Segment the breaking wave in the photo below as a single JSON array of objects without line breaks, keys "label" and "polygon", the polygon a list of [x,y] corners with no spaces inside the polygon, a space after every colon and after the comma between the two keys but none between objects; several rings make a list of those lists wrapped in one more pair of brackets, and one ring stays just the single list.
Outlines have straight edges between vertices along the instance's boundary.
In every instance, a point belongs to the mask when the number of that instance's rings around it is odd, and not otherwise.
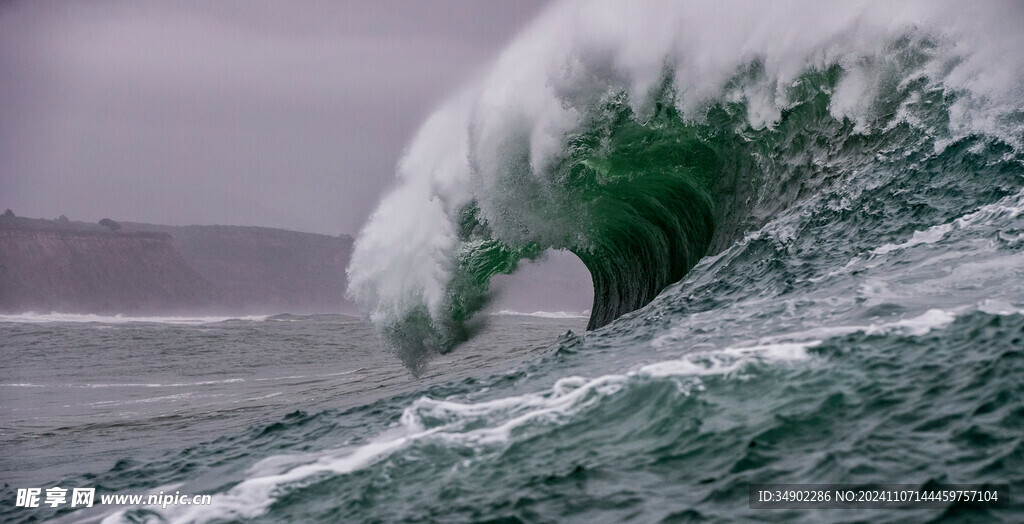
[{"label": "breaking wave", "polygon": [[446,352],[473,333],[467,322],[489,302],[489,281],[552,248],[570,250],[587,266],[594,283],[594,299],[588,329],[596,329],[651,302],[667,286],[682,279],[702,257],[719,252],[823,190],[861,177],[897,177],[960,153],[959,146],[1018,152],[1024,140],[1024,112],[1019,104],[1024,83],[1024,40],[1017,26],[1024,13],[1020,3],[850,3],[846,4],[733,2],[711,4],[596,2],[564,2],[551,8],[515,40],[480,77],[445,103],[424,123],[398,166],[396,187],[380,204],[359,236],[349,270],[350,293],[409,367],[415,370],[432,354]]}]

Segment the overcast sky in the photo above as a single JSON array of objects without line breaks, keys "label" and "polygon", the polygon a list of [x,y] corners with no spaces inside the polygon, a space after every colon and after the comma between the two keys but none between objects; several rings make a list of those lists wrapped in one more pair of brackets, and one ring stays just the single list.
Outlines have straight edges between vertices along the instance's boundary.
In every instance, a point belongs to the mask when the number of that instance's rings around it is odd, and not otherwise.
[{"label": "overcast sky", "polygon": [[5,1],[0,1],[0,209],[11,208],[19,216],[54,218],[64,213],[72,219],[94,221],[103,218],[171,224],[230,224],[271,226],[330,234],[356,233],[393,177],[395,164],[418,125],[444,97],[486,66],[512,37],[542,9],[542,0],[474,1],[179,1]]}]

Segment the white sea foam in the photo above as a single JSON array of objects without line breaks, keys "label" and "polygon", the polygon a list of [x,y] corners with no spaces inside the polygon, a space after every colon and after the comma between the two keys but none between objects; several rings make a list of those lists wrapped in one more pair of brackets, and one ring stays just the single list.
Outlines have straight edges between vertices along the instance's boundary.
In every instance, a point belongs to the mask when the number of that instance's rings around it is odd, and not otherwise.
[{"label": "white sea foam", "polygon": [[222,322],[230,320],[255,321],[262,321],[266,319],[267,315],[229,316],[134,316],[61,313],[56,312],[45,313],[26,312],[28,313],[0,315],[0,322],[21,323],[90,323],[113,324],[144,323],[152,323],[196,325]]},{"label": "white sea foam", "polygon": [[923,336],[936,329],[944,328],[954,322],[957,317],[956,313],[939,309],[931,309],[918,316],[889,323],[876,324],[868,327],[864,330],[866,334],[887,333],[897,332],[912,336]]},{"label": "white sea foam", "polygon": [[989,314],[1005,316],[1010,315],[1024,315],[1024,307],[1018,307],[1003,299],[987,299],[980,302],[977,306],[978,310]]},{"label": "white sea foam", "polygon": [[[955,310],[930,309],[918,315],[887,322],[879,322],[870,324],[826,326],[791,331],[781,334],[761,337],[749,350],[758,353],[773,357],[785,357],[786,352],[804,350],[819,344],[826,339],[860,333],[872,335],[879,334],[893,334],[911,336],[924,336],[933,330],[943,328],[955,321],[958,316],[974,309],[968,308],[959,308]],[[687,344],[692,335],[689,327],[674,327],[651,341],[651,346],[658,349],[663,349]],[[724,355],[748,350],[742,348],[723,351]]]},{"label": "white sea foam", "polygon": [[554,319],[584,319],[589,318],[589,312],[578,312],[556,311],[552,312],[546,311],[535,311],[531,313],[508,310],[502,310],[491,314],[497,316],[524,316]]},{"label": "white sea foam", "polygon": [[884,255],[923,244],[934,244],[942,240],[951,232],[979,226],[990,226],[1008,220],[1016,219],[1024,213],[1024,189],[1016,194],[1002,199],[995,203],[983,206],[950,222],[933,226],[923,231],[916,231],[907,241],[897,244],[886,244],[873,250],[872,255]]},{"label": "white sea foam", "polygon": [[191,387],[207,385],[228,384],[232,383],[245,382],[246,379],[236,378],[221,380],[179,383],[78,383],[45,385],[39,384],[0,384],[0,387],[48,387],[71,388],[97,389],[100,388],[160,388],[183,387]]},{"label": "white sea foam", "polygon": [[944,238],[949,232],[953,230],[953,224],[941,224],[922,231],[915,231],[910,239],[899,244],[886,244],[873,250],[872,253],[876,255],[882,255],[923,244],[933,244],[938,242]]},{"label": "white sea foam", "polygon": [[661,362],[642,367],[639,373],[654,377],[704,375],[719,375],[732,373],[753,362],[779,362],[804,360],[808,358],[807,349],[821,343],[820,339],[801,342],[780,343],[731,348],[721,351],[701,352],[693,354],[681,359]]},{"label": "white sea foam", "polygon": [[[476,402],[463,402],[447,399],[419,398],[404,410],[398,425],[365,444],[337,450],[270,457],[262,460],[248,469],[243,480],[225,492],[216,494],[210,506],[175,506],[160,510],[160,516],[168,522],[194,522],[254,518],[262,515],[289,486],[326,475],[346,474],[367,467],[420,440],[436,439],[452,446],[464,446],[475,450],[504,445],[522,428],[536,424],[557,424],[619,392],[630,384],[671,377],[729,375],[750,364],[799,361],[808,359],[806,349],[814,343],[751,345],[697,353],[674,360],[644,365],[625,373],[589,378],[574,376],[559,379],[549,390]],[[126,515],[124,509],[103,520],[108,523],[124,522]]]},{"label": "white sea foam", "polygon": [[894,334],[912,336],[923,336],[934,330],[943,328],[954,322],[958,315],[968,310],[964,308],[953,311],[938,309],[930,309],[919,315],[889,322],[881,322],[863,325],[847,325],[820,327],[779,336],[767,337],[762,340],[798,340],[810,338],[819,339],[824,339],[858,333],[864,333],[869,335],[886,334]]}]

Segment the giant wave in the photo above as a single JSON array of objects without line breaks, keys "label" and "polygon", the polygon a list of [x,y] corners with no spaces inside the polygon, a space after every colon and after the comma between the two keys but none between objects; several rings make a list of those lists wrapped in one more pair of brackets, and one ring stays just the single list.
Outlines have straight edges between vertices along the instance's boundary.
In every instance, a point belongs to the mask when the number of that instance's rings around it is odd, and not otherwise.
[{"label": "giant wave", "polygon": [[853,3],[844,4],[728,2],[720,4],[596,2],[564,2],[551,8],[513,42],[481,76],[439,108],[422,126],[399,164],[397,187],[385,197],[359,236],[348,272],[351,294],[407,365],[416,371],[431,354],[446,352],[472,334],[469,320],[487,304],[491,277],[514,272],[519,261],[536,259],[549,249],[565,249],[579,257],[591,273],[595,295],[588,329],[600,327],[651,302],[666,286],[678,281],[705,255],[717,253],[808,197],[886,162],[886,173],[898,173],[925,153],[937,153],[967,137],[979,136],[1019,151],[1024,115],[1020,107],[1024,42],[1016,25],[1022,14],[1019,4]]}]

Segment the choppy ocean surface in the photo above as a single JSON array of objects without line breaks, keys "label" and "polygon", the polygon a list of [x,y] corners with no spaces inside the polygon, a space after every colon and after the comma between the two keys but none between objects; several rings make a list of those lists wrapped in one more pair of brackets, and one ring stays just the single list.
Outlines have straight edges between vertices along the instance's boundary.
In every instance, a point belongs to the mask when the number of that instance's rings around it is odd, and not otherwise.
[{"label": "choppy ocean surface", "polygon": [[[5,317],[0,325],[5,363],[1,376],[4,521],[321,521],[721,522],[726,521],[1018,521],[1024,512],[1024,261],[1022,201],[1014,194],[935,226],[841,256],[793,257],[802,237],[776,227],[751,236],[721,256],[704,259],[687,281],[670,289],[650,306],[595,332],[580,334],[586,319],[495,314],[471,341],[430,362],[419,380],[382,348],[372,325],[342,316],[282,316],[240,319],[162,319]],[[890,482],[924,485],[931,483],[1010,484],[1011,508],[989,511],[953,505],[938,510],[750,510],[746,501],[749,482]],[[14,508],[16,487],[95,487],[98,493],[210,493],[211,506],[52,508]]]},{"label": "choppy ocean surface", "polygon": [[[440,392],[459,383],[469,384],[498,370],[512,368],[545,349],[559,334],[585,326],[586,317],[563,314],[555,317],[506,313],[490,317],[487,331],[459,352],[439,360],[417,379],[396,359],[382,350],[378,335],[369,323],[340,315],[248,317],[118,317],[87,315],[12,315],[0,317],[0,339],[6,362],[0,375],[0,460],[4,477],[2,520],[37,521],[61,516],[71,508],[13,508],[17,487],[95,487],[98,493],[152,492],[182,490],[205,491],[246,479],[246,471],[265,458],[278,463],[293,451],[311,459],[319,448],[332,454],[372,438],[392,424],[386,406],[409,401],[428,390]],[[111,508],[95,508],[65,515],[71,521],[102,518]],[[212,509],[200,521],[226,516],[221,510]]]}]

